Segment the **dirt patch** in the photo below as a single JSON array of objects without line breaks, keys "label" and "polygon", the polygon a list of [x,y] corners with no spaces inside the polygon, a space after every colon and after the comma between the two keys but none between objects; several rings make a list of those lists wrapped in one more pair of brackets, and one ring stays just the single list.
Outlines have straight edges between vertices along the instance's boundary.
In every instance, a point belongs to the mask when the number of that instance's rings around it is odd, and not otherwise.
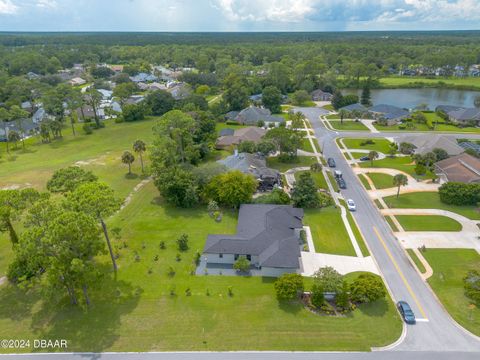
[{"label": "dirt patch", "polygon": [[136,185],[130,194],[127,196],[120,209],[120,211],[124,209],[131,201],[135,193],[136,193],[139,191],[153,179],[150,177],[146,179],[145,179]]},{"label": "dirt patch", "polygon": [[79,167],[92,165],[96,165],[105,166],[106,164],[105,159],[106,161],[106,155],[102,155],[101,157],[87,160],[78,161],[74,163],[74,166],[79,166]]},{"label": "dirt patch", "polygon": [[0,188],[0,190],[18,190],[32,187],[32,184],[28,183],[24,183],[26,184],[13,184],[6,186]]},{"label": "dirt patch", "polygon": [[7,280],[6,276],[2,276],[4,277],[0,277],[0,286],[1,286],[7,282]]}]

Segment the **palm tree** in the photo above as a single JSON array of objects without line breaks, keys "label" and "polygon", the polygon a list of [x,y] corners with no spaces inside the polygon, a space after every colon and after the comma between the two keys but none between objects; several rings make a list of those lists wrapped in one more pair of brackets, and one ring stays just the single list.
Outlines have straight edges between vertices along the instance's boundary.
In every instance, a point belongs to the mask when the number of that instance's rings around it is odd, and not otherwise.
[{"label": "palm tree", "polygon": [[133,145],[133,150],[137,153],[139,154],[140,159],[141,163],[142,173],[144,173],[143,152],[144,153],[146,150],[146,145],[144,141],[140,140],[136,140]]},{"label": "palm tree", "polygon": [[379,157],[379,155],[377,151],[372,150],[372,151],[369,152],[368,157],[370,159],[371,163],[371,167],[373,167],[373,161]]},{"label": "palm tree", "polygon": [[348,116],[348,111],[347,111],[343,109],[339,111],[339,112],[341,123],[343,126],[343,121],[346,116]]},{"label": "palm tree", "polygon": [[135,160],[134,156],[131,152],[127,151],[125,151],[122,156],[122,161],[123,163],[128,165],[129,169],[128,173],[130,176],[131,172],[131,165],[134,161]]},{"label": "palm tree", "polygon": [[408,179],[406,175],[402,174],[398,174],[394,176],[393,180],[393,184],[398,187],[397,194],[397,198],[399,197],[400,191],[401,186],[405,186],[408,185]]},{"label": "palm tree", "polygon": [[388,152],[391,157],[394,157],[398,150],[398,146],[397,143],[393,142],[392,141],[389,145],[389,149]]}]

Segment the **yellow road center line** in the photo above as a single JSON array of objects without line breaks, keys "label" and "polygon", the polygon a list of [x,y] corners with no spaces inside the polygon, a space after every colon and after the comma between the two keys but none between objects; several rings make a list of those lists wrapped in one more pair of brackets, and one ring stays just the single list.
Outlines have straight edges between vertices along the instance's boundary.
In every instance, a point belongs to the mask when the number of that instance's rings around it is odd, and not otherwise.
[{"label": "yellow road center line", "polygon": [[378,231],[376,227],[372,227],[377,236],[381,242],[386,252],[393,264],[396,270],[407,288],[408,291],[414,300],[422,315],[426,320],[428,318],[427,317],[423,309],[423,308],[419,302],[417,297],[413,291],[411,287],[407,281],[403,273],[399,267],[397,263],[393,257],[385,242]]}]

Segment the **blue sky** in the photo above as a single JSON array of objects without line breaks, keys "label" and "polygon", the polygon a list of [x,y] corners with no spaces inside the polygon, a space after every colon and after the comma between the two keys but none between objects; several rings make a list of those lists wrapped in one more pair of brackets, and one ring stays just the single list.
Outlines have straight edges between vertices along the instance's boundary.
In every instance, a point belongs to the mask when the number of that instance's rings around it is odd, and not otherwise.
[{"label": "blue sky", "polygon": [[447,30],[480,29],[480,0],[0,0],[0,31],[337,31],[378,30]]}]

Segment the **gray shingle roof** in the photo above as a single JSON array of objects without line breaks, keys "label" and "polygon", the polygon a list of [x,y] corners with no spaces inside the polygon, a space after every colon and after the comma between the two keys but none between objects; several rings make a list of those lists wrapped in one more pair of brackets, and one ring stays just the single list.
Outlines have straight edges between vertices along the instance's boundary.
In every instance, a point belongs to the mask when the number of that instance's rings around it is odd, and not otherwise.
[{"label": "gray shingle roof", "polygon": [[271,122],[280,123],[285,121],[283,117],[275,116],[271,115],[270,110],[253,106],[251,106],[242,110],[236,117],[235,120],[241,123],[249,125],[257,125],[260,120],[262,120],[265,122]]},{"label": "gray shingle roof", "polygon": [[400,108],[396,106],[385,104],[379,104],[369,108],[369,112],[380,114],[386,119],[400,119],[406,117],[410,114],[407,110]]},{"label": "gray shingle roof", "polygon": [[238,170],[244,173],[253,175],[256,179],[269,178],[276,178],[279,176],[279,172],[266,166],[266,161],[264,157],[260,155],[256,154],[243,153],[239,153],[218,161],[221,164],[232,170]]},{"label": "gray shingle roof", "polygon": [[464,152],[464,149],[459,145],[454,137],[449,137],[444,135],[430,134],[424,134],[420,135],[412,135],[400,137],[396,139],[398,143],[404,142],[413,144],[415,147],[415,153],[420,154],[424,154],[432,151],[433,149],[438,148],[444,149],[451,156],[460,154]]},{"label": "gray shingle roof", "polygon": [[365,112],[367,111],[367,108],[366,108],[362,105],[358,103],[354,103],[356,104],[351,104],[347,106],[345,106],[339,109],[340,110],[353,111],[355,110]]},{"label": "gray shingle roof", "polygon": [[461,109],[449,112],[448,115],[452,118],[458,121],[479,120],[480,120],[480,109],[476,108],[468,108],[464,109]]},{"label": "gray shingle roof", "polygon": [[304,214],[303,209],[294,208],[289,205],[242,205],[240,209],[236,235],[209,235],[203,253],[220,254],[233,254],[259,256],[259,266],[283,268],[298,268],[300,253],[299,240],[294,231],[303,227],[302,219]]}]

